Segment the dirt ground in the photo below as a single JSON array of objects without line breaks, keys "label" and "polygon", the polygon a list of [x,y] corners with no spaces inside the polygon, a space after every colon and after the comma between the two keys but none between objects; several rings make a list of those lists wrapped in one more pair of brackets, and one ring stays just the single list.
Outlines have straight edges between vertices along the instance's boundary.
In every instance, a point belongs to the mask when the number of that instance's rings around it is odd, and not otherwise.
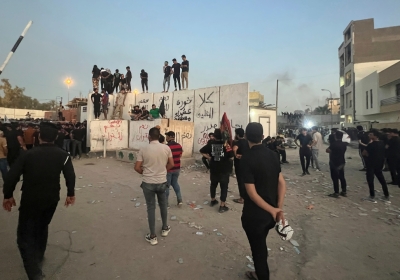
[{"label": "dirt ground", "polygon": [[[236,179],[231,178],[228,200],[231,211],[219,215],[217,206],[213,208],[203,203],[209,200],[209,179],[203,168],[190,168],[181,173],[180,182],[184,201],[194,204],[178,208],[173,205],[169,211],[169,220],[172,230],[168,238],[159,238],[158,246],[151,246],[143,239],[148,230],[145,201],[140,186],[140,177],[129,163],[122,163],[111,158],[103,159],[92,158],[74,161],[77,177],[76,193],[77,201],[75,206],[67,209],[61,205],[66,195],[66,187],[62,187],[62,199],[50,226],[44,271],[48,279],[145,279],[170,280],[191,279],[245,279],[244,273],[251,264],[245,256],[252,256],[240,220],[242,206],[231,202],[238,194]],[[273,230],[268,237],[269,261],[272,279],[400,279],[400,218],[400,189],[395,186],[389,186],[392,204],[386,204],[380,200],[377,204],[360,200],[368,195],[365,173],[357,171],[361,168],[357,150],[350,148],[347,153],[346,177],[348,185],[348,198],[333,199],[326,196],[332,189],[327,165],[328,155],[320,151],[320,160],[324,163],[322,172],[311,171],[311,176],[301,177],[297,150],[288,150],[289,165],[283,165],[283,173],[287,181],[287,192],[284,211],[295,232],[293,239],[299,243],[299,255],[291,243],[282,241]],[[10,213],[0,211],[0,279],[27,279],[16,244],[17,208]],[[157,227],[161,231],[160,213],[156,209]],[[172,190],[169,204],[174,204],[175,198]],[[376,180],[376,189],[382,193],[380,185]],[[15,196],[19,202],[20,192],[16,190]],[[305,209],[310,203],[315,207],[311,210]],[[196,209],[198,204],[204,209]],[[171,220],[171,216],[176,216],[176,220]]]}]

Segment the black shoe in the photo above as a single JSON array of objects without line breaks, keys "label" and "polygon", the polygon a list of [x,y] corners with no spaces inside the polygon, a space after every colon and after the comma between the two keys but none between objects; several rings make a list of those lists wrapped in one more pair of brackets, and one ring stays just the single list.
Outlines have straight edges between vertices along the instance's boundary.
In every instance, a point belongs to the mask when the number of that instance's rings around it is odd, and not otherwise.
[{"label": "black shoe", "polygon": [[284,164],[288,164],[290,162],[286,161],[283,161]]},{"label": "black shoe", "polygon": [[340,191],[340,195],[344,197],[347,197],[347,192],[342,191],[341,193]]},{"label": "black shoe", "polygon": [[309,171],[307,169],[306,174],[309,175],[310,175]]},{"label": "black shoe", "polygon": [[302,177],[306,175],[306,173],[304,171],[301,176],[302,176]]},{"label": "black shoe", "polygon": [[358,171],[367,171],[367,169],[365,168],[361,169]]},{"label": "black shoe", "polygon": [[228,211],[230,209],[226,206],[220,206],[219,211],[219,213],[223,213]]},{"label": "black shoe", "polygon": [[212,202],[211,200],[210,206],[212,207],[218,204],[219,203],[218,200],[213,200]]},{"label": "black shoe", "polygon": [[390,182],[386,184],[390,185],[398,185],[398,183],[396,182]]},{"label": "black shoe", "polygon": [[339,198],[339,193],[331,193],[333,194],[329,194],[328,196],[334,198]]}]

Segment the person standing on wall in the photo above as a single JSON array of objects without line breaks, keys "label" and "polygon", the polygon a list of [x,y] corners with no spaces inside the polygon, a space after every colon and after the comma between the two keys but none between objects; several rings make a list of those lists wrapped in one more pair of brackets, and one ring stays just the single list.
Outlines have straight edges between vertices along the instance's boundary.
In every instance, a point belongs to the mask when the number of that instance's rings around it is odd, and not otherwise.
[{"label": "person standing on wall", "polygon": [[162,219],[161,237],[167,237],[171,229],[167,222],[167,200],[165,192],[168,187],[166,181],[167,171],[174,167],[174,159],[170,148],[166,145],[159,143],[160,134],[160,130],[155,127],[149,130],[149,144],[138,152],[137,159],[134,167],[135,171],[142,175],[142,182],[141,187],[143,191],[147,206],[148,220],[150,231],[150,233],[145,236],[145,240],[152,245],[158,244],[157,236],[155,232],[155,217],[156,201],[155,196],[157,196],[159,206]]},{"label": "person standing on wall", "polygon": [[182,146],[179,143],[175,142],[175,132],[170,131],[165,134],[166,136],[167,146],[169,146],[171,150],[174,162],[174,167],[167,171],[167,184],[168,186],[166,190],[167,205],[169,208],[169,189],[171,185],[174,190],[177,198],[177,206],[180,207],[182,206],[182,197],[180,188],[178,180],[180,173],[181,159],[183,152]]},{"label": "person standing on wall", "polygon": [[[148,94],[148,73],[143,69],[142,69],[140,74],[142,89],[142,93],[143,93],[147,92]],[[146,92],[145,90],[146,87]]]},{"label": "person standing on wall", "polygon": [[110,69],[107,68],[106,72],[107,71],[109,75],[107,79],[106,88],[107,93],[112,95],[113,94],[114,86],[113,88],[113,83],[114,77]]},{"label": "person standing on wall", "polygon": [[130,68],[128,65],[126,68],[127,72],[125,76],[127,85],[127,92],[131,92],[131,86],[132,74],[130,70]]},{"label": "person standing on wall", "polygon": [[93,89],[99,87],[100,73],[100,69],[96,66],[98,65],[94,65],[92,71],[92,81]]},{"label": "person standing on wall", "polygon": [[245,275],[250,279],[256,279],[265,280],[270,279],[269,269],[267,260],[268,256],[268,250],[266,241],[270,229],[274,228],[276,222],[281,222],[285,227],[285,220],[283,211],[284,201],[286,190],[286,183],[281,171],[279,155],[271,150],[265,147],[261,142],[263,138],[263,128],[261,124],[257,123],[249,123],[246,128],[245,136],[249,143],[249,150],[242,155],[240,164],[242,169],[243,178],[246,190],[244,194],[244,205],[241,219],[243,228],[249,241],[255,268],[255,272],[249,271]]},{"label": "person standing on wall", "polygon": [[67,197],[64,205],[67,207],[74,204],[75,200],[74,190],[75,186],[75,175],[73,166],[69,154],[56,146],[54,142],[57,136],[58,131],[55,125],[51,123],[42,123],[40,127],[40,146],[30,150],[22,154],[11,168],[7,175],[4,185],[3,194],[4,194],[3,207],[6,211],[11,212],[12,207],[17,205],[13,196],[16,185],[20,180],[20,176],[23,175],[24,181],[23,181],[17,232],[17,243],[23,261],[24,267],[29,279],[43,279],[42,266],[46,249],[48,236],[48,228],[57,207],[60,197],[60,174],[63,173],[65,178],[67,189]]},{"label": "person standing on wall", "polygon": [[[163,83],[163,93],[168,92],[170,85],[170,77],[173,72],[171,66],[168,65],[168,61],[165,61],[163,69],[164,76]],[[168,83],[167,90],[165,90],[165,86],[167,82],[167,85]]]},{"label": "person standing on wall", "polygon": [[102,104],[102,108],[104,116],[104,119],[107,120],[108,109],[109,101],[109,94],[106,92],[108,91],[102,90],[102,102],[101,100]]},{"label": "person standing on wall", "polygon": [[212,207],[218,204],[218,200],[216,200],[216,189],[219,183],[221,190],[221,196],[220,194],[221,203],[219,209],[219,213],[224,213],[230,209],[226,206],[226,201],[228,189],[229,181],[230,174],[232,173],[233,163],[234,154],[232,149],[229,145],[222,140],[222,133],[220,129],[215,129],[214,134],[215,140],[209,141],[207,145],[200,149],[200,153],[205,157],[210,160],[210,191],[211,201],[210,206]]},{"label": "person standing on wall", "polygon": [[323,141],[322,136],[320,132],[318,132],[318,128],[315,126],[313,127],[312,128],[312,137],[313,141],[312,148],[312,155],[314,162],[314,164],[317,172],[321,170],[319,163],[318,157],[319,155],[319,151],[322,150],[323,146]]},{"label": "person standing on wall", "polygon": [[[334,188],[334,193],[327,195],[338,199],[340,195],[346,197],[347,195],[347,184],[346,180],[344,176],[345,158],[345,153],[347,149],[347,143],[342,142],[343,137],[343,133],[340,131],[335,131],[335,140],[331,142],[329,147],[326,150],[327,153],[329,153],[329,163],[331,176]],[[339,193],[339,181],[340,181],[342,192]]]},{"label": "person standing on wall", "polygon": [[[182,89],[188,89],[188,83],[189,65],[189,61],[187,60],[185,55],[181,55],[182,59],[183,60],[181,65],[182,71],[181,78],[182,76]],[[186,82],[186,88],[185,85],[185,80]]]},{"label": "person standing on wall", "polygon": [[363,152],[367,146],[369,144],[370,140],[367,133],[364,131],[362,126],[357,126],[358,134],[357,134],[359,145],[359,154],[362,161],[363,167],[360,171],[366,171],[367,169],[365,156],[363,156]]},{"label": "person standing on wall", "polygon": [[124,89],[123,88],[119,94],[118,92],[117,98],[115,102],[114,109],[113,119],[117,119],[122,120],[123,118],[123,107],[125,107],[125,102],[127,94],[126,94]]},{"label": "person standing on wall", "polygon": [[385,146],[383,142],[379,140],[379,133],[377,130],[373,130],[368,134],[370,142],[365,148],[362,153],[362,156],[366,157],[366,162],[367,170],[366,175],[370,193],[370,195],[365,200],[376,203],[375,202],[374,177],[376,176],[382,186],[382,189],[384,194],[381,198],[381,200],[386,201],[390,201],[389,194],[387,184],[383,175],[382,170],[384,165],[385,157]]},{"label": "person standing on wall", "polygon": [[95,87],[94,92],[91,96],[91,100],[93,104],[94,108],[94,112],[95,120],[99,120],[100,115],[100,111],[101,101],[102,96],[98,93],[98,89],[96,88]]},{"label": "person standing on wall", "polygon": [[177,63],[177,60],[175,58],[171,61],[173,61],[172,70],[173,68],[173,77],[175,89],[176,92],[177,90],[177,83],[178,81],[179,89],[180,91],[181,89],[180,74],[181,64]]},{"label": "person standing on wall", "polygon": [[116,69],[114,74],[113,77],[113,89],[114,89],[116,93],[120,92],[118,91],[121,78],[121,74],[120,74],[118,69]]},{"label": "person standing on wall", "polygon": [[[303,172],[301,176],[310,175],[308,169],[310,165],[310,162],[312,154],[311,150],[311,146],[313,142],[312,137],[307,133],[307,129],[306,128],[302,128],[301,130],[301,134],[298,135],[295,140],[295,144],[300,148],[299,151],[300,160]],[[298,140],[299,142],[301,144],[298,144]]]},{"label": "person standing on wall", "polygon": [[108,90],[108,84],[110,73],[109,74],[108,69],[102,69],[101,72],[100,77],[101,75],[101,83],[102,87],[101,90],[104,89]]},{"label": "person standing on wall", "polygon": [[244,137],[245,131],[241,128],[236,128],[235,131],[236,136],[234,137],[238,140],[234,143],[233,147],[234,159],[234,166],[239,192],[240,198],[238,199],[233,199],[233,201],[237,203],[241,204],[245,203],[243,198],[246,192],[244,183],[243,179],[243,175],[242,171],[243,167],[240,165],[243,154],[247,152],[249,150],[249,146],[248,142]]}]

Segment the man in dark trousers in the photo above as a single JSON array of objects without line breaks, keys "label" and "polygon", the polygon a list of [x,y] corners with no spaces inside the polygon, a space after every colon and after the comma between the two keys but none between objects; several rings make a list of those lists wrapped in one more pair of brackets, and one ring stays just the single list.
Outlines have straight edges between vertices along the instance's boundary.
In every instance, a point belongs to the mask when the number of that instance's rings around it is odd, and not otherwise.
[{"label": "man in dark trousers", "polygon": [[[183,60],[181,64],[182,72],[181,76],[182,84],[182,88],[184,89],[188,89],[188,83],[189,65],[189,61],[187,60],[185,55],[181,55],[182,59]],[[186,82],[186,88],[185,85],[185,80]]]},{"label": "man in dark trousers", "polygon": [[127,92],[131,92],[131,86],[132,74],[130,70],[130,68],[128,65],[126,68],[127,72],[125,76],[126,81],[127,85]]},{"label": "man in dark trousers", "polygon": [[98,93],[98,89],[96,88],[95,87],[94,92],[91,96],[91,100],[94,106],[94,112],[95,120],[99,120],[100,113],[100,109],[102,96]]},{"label": "man in dark trousers", "polygon": [[[312,154],[311,150],[311,146],[313,142],[312,137],[307,133],[307,129],[306,128],[302,128],[301,130],[301,134],[298,135],[295,140],[295,144],[300,148],[299,150],[300,160],[303,172],[301,176],[310,175],[309,171],[308,170],[309,167]],[[301,144],[298,144],[298,140],[299,142]]]},{"label": "man in dark trousers", "polygon": [[216,189],[219,183],[221,190],[221,196],[220,194],[221,203],[219,209],[219,213],[223,213],[229,210],[225,203],[227,196],[229,181],[230,174],[232,173],[233,161],[234,156],[233,151],[229,144],[222,141],[222,134],[220,129],[215,129],[214,134],[215,140],[209,141],[205,147],[201,148],[200,153],[205,157],[210,160],[210,191],[211,201],[210,206],[214,206],[218,204],[218,202],[215,197],[216,197]]},{"label": "man in dark trousers", "polygon": [[[346,197],[347,195],[347,184],[344,176],[345,158],[345,153],[347,149],[347,143],[342,142],[343,134],[341,131],[336,131],[335,136],[335,141],[332,141],[326,151],[329,155],[329,161],[331,177],[333,182],[334,189],[334,193],[329,195],[330,197],[339,198],[339,195]],[[340,180],[342,192],[339,194],[339,182]]]},{"label": "man in dark trousers", "polygon": [[180,91],[181,89],[180,74],[181,68],[181,64],[177,63],[177,61],[175,58],[171,61],[173,61],[172,70],[173,68],[173,77],[175,89],[174,91],[177,91],[177,83],[178,81],[179,89]]},{"label": "man in dark trousers", "polygon": [[[207,157],[203,156],[202,159],[203,164],[204,164],[207,169],[206,173],[208,173],[208,172],[210,168],[209,163],[209,159]],[[212,140],[216,139],[214,137],[214,133],[209,133],[209,141],[208,139],[207,143],[211,140]]]},{"label": "man in dark trousers", "polygon": [[44,254],[46,249],[48,234],[48,226],[51,221],[60,199],[60,173],[63,172],[68,190],[65,206],[74,205],[75,198],[74,194],[75,180],[75,175],[73,166],[68,153],[55,145],[54,142],[58,133],[57,127],[53,124],[49,123],[43,123],[40,127],[40,145],[22,154],[11,168],[6,178],[3,191],[4,195],[3,208],[7,211],[11,211],[12,207],[17,205],[12,195],[22,174],[24,179],[22,187],[22,192],[19,213],[19,217],[17,233],[17,242],[28,278],[34,280],[43,279],[41,266],[44,259]]},{"label": "man in dark trousers", "polygon": [[113,77],[113,89],[114,89],[116,93],[118,93],[119,85],[121,78],[121,74],[120,74],[118,69],[116,69],[114,74]]},{"label": "man in dark trousers", "polygon": [[384,201],[389,201],[389,194],[387,184],[383,175],[382,170],[384,165],[385,157],[385,146],[383,142],[379,140],[379,132],[376,130],[372,130],[368,135],[371,142],[366,146],[362,154],[362,156],[366,157],[366,161],[367,171],[366,175],[369,188],[371,194],[365,199],[371,202],[376,203],[375,199],[374,180],[375,175],[382,186],[382,188],[384,195],[380,199]]},{"label": "man in dark trousers", "polygon": [[249,279],[258,279],[266,280],[270,279],[269,274],[269,269],[267,261],[268,251],[266,241],[269,231],[274,227],[276,222],[282,221],[285,226],[285,221],[282,209],[284,205],[284,200],[286,189],[286,185],[285,180],[282,174],[278,154],[262,145],[263,131],[261,124],[257,123],[249,123],[246,128],[246,139],[248,140],[250,149],[242,155],[240,164],[241,164],[246,191],[244,197],[244,205],[241,219],[243,228],[246,233],[251,248],[255,271],[245,273]]},{"label": "man in dark trousers", "polygon": [[7,129],[6,133],[5,134],[7,142],[8,153],[7,156],[8,165],[11,167],[17,159],[19,156],[21,152],[21,150],[27,150],[26,146],[23,139],[23,131],[17,127],[21,126],[20,125],[16,123],[11,123],[13,124],[5,124]]},{"label": "man in dark trousers", "polygon": [[140,74],[142,89],[142,93],[143,93],[147,92],[148,94],[148,73],[143,69],[142,69]]},{"label": "man in dark trousers", "polygon": [[363,157],[363,152],[367,146],[370,141],[368,134],[364,131],[362,126],[357,126],[358,133],[357,136],[359,144],[359,154],[362,161],[363,167],[360,171],[366,171],[367,169],[366,164],[366,160],[364,155]]},{"label": "man in dark trousers", "polygon": [[387,154],[387,160],[391,176],[392,181],[388,183],[388,184],[400,186],[400,182],[399,178],[400,174],[399,169],[400,171],[399,161],[400,157],[399,152],[400,154],[400,142],[399,133],[397,129],[389,129],[390,140],[389,138],[388,143],[388,144],[386,148]]},{"label": "man in dark trousers", "polygon": [[233,201],[237,203],[241,204],[245,203],[243,198],[246,192],[243,179],[242,172],[243,167],[241,167],[240,162],[241,162],[241,158],[245,152],[246,153],[249,149],[248,141],[244,138],[245,131],[241,128],[236,128],[235,131],[237,141],[233,144],[234,160],[235,171],[239,192],[240,198],[238,199],[233,199]]}]

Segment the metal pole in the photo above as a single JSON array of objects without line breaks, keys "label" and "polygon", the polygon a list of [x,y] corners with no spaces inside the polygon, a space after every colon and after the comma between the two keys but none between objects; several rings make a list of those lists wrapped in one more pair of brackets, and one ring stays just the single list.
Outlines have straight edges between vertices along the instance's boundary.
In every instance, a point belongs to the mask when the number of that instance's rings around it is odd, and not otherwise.
[{"label": "metal pole", "polygon": [[279,80],[277,80],[276,87],[276,104],[275,102],[276,106],[276,136],[278,132],[278,94],[279,84]]},{"label": "metal pole", "polygon": [[5,68],[12,56],[14,54],[18,47],[21,42],[26,34],[28,30],[32,24],[33,22],[31,21],[30,20],[20,36],[10,52],[7,57],[3,64],[1,65],[0,70],[0,76],[1,74]]}]

